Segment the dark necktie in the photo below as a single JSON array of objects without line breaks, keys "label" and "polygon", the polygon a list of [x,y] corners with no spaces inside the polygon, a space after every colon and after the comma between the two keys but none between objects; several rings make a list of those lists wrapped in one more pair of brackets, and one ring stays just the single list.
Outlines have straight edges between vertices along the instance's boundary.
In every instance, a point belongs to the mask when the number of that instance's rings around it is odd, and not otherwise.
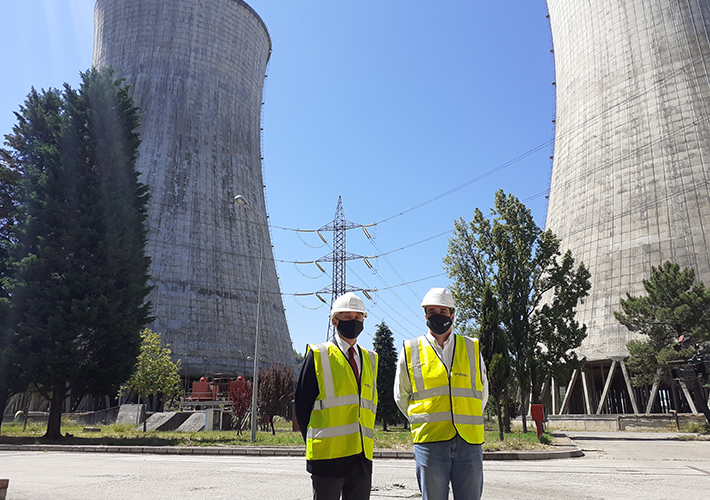
[{"label": "dark necktie", "polygon": [[354,347],[351,346],[349,349],[349,362],[352,367],[357,381],[359,386],[359,374],[357,365],[355,357],[355,352]]}]

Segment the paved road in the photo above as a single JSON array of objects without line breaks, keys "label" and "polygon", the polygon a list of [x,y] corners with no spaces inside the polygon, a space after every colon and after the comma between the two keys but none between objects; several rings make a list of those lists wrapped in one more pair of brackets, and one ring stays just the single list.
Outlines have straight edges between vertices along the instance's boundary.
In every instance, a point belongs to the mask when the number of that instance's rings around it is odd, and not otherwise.
[{"label": "paved road", "polygon": [[710,442],[669,440],[664,438],[677,436],[652,433],[617,433],[570,433],[569,436],[585,451],[585,457],[574,459],[528,462],[484,462],[485,477],[484,498],[488,500],[496,499],[523,500],[563,499],[577,500],[596,499],[637,500],[704,499],[710,490]]},{"label": "paved road", "polygon": [[[302,457],[178,456],[15,451],[0,453],[0,478],[11,478],[7,500],[139,499],[164,500],[200,499],[303,500],[311,498],[310,485]],[[666,440],[664,435],[635,433],[572,433],[571,437],[585,450],[585,458],[536,461],[484,461],[485,480],[484,500],[612,499],[635,500],[665,500],[673,498],[705,498],[710,488],[710,442]],[[399,498],[418,498],[413,460],[378,460],[375,465],[372,500]]]}]

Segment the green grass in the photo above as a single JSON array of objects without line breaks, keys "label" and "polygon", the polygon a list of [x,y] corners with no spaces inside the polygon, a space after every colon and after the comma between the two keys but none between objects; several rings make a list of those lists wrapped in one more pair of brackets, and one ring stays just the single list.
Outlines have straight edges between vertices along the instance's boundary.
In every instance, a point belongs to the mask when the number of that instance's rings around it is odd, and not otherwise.
[{"label": "green grass", "polygon": [[518,432],[504,433],[504,441],[499,441],[499,436],[497,431],[486,431],[486,441],[483,446],[483,451],[533,451],[544,450],[552,448],[552,437],[548,434],[543,434],[539,440],[535,431],[526,433]]},{"label": "green grass", "polygon": [[710,434],[710,424],[704,423],[694,422],[690,422],[680,427],[682,428],[679,430],[684,433],[695,433],[703,435],[706,435]]},{"label": "green grass", "polygon": [[[62,423],[61,433],[68,436],[60,442],[67,444],[141,446],[252,446],[250,430],[243,431],[241,435],[234,431],[195,432],[191,433],[179,432],[137,431],[133,425],[119,424],[100,426],[101,432],[84,432],[83,427],[65,419]],[[486,431],[486,443],[482,446],[485,451],[542,450],[550,447],[540,443],[533,431],[525,434],[518,432],[505,435],[505,442],[498,441],[498,431]],[[292,432],[290,423],[278,417],[275,421],[276,434],[258,430],[256,446],[304,446],[300,432]],[[20,443],[25,444],[42,443],[42,437],[46,431],[46,424],[29,423],[24,431],[22,425],[2,425],[0,443]],[[389,427],[388,431],[383,431],[380,426],[374,430],[375,449],[412,450],[411,434],[409,430],[401,427]]]},{"label": "green grass", "polygon": [[[483,445],[483,451],[507,451],[540,450],[552,448],[550,446],[543,444],[538,440],[535,432],[528,432],[526,435],[521,432],[505,433],[503,442],[499,441],[498,431],[485,431],[485,442]],[[398,427],[391,428],[386,432],[376,429],[374,439],[376,448],[384,449],[405,450],[412,450],[411,434],[409,430]],[[548,444],[552,441],[550,436],[545,434]]]}]

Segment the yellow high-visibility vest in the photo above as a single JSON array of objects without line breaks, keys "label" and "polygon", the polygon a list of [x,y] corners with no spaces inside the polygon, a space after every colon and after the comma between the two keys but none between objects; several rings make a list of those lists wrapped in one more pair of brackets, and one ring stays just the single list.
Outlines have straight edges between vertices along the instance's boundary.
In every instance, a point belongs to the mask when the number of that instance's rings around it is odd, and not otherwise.
[{"label": "yellow high-visibility vest", "polygon": [[373,437],[378,396],[376,387],[378,360],[377,353],[361,348],[362,358],[362,366],[360,376],[360,388],[347,358],[333,342],[328,342],[321,344],[308,344],[306,356],[312,350],[319,389],[319,394],[314,404],[307,430],[307,452],[306,456],[308,460],[321,460],[345,457],[358,454],[364,451],[365,455],[371,461],[373,457]]},{"label": "yellow high-visibility vest", "polygon": [[483,390],[478,339],[455,335],[454,352],[451,370],[448,374],[445,366],[430,343],[426,336],[404,342],[408,372],[412,387],[412,393],[408,408],[408,414],[414,443],[446,441],[454,437],[458,433],[467,443],[480,444],[484,442],[483,410],[482,406]]}]

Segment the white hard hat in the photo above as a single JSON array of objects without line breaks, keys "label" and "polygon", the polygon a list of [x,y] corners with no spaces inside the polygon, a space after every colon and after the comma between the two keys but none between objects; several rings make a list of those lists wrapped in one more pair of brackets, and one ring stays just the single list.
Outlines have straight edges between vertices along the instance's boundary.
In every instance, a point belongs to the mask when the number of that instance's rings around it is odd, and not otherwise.
[{"label": "white hard hat", "polygon": [[363,317],[367,317],[367,312],[366,312],[363,300],[352,292],[348,292],[337,298],[334,302],[329,316],[332,318],[338,313],[343,312],[362,312]]},{"label": "white hard hat", "polygon": [[421,307],[426,308],[427,305],[450,307],[448,308],[454,309],[455,305],[453,297],[445,288],[436,287],[429,290],[424,297],[421,304]]}]

